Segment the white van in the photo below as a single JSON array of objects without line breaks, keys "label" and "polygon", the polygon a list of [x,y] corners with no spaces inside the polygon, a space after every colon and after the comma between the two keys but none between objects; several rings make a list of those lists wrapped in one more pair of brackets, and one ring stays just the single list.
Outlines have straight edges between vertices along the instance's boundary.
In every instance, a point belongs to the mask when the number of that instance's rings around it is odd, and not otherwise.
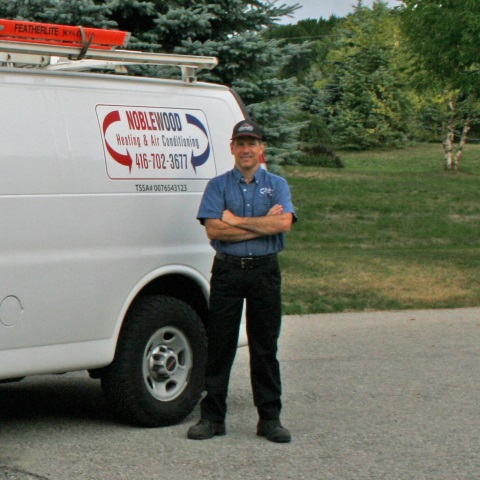
[{"label": "white van", "polygon": [[[152,427],[176,423],[190,413],[201,395],[206,357],[205,327],[211,263],[214,253],[196,216],[201,196],[209,179],[233,167],[229,144],[233,124],[246,117],[241,105],[231,90],[223,86],[195,82],[194,68],[213,68],[216,59],[201,57],[173,56],[42,43],[16,38],[0,41],[0,94],[1,98],[0,137],[0,380],[9,381],[32,375],[87,370],[93,378],[100,378],[107,400],[121,419],[133,424]],[[178,64],[184,73],[183,80],[174,81],[78,71],[93,68],[119,68],[132,63]],[[71,57],[52,64],[53,56]]]}]

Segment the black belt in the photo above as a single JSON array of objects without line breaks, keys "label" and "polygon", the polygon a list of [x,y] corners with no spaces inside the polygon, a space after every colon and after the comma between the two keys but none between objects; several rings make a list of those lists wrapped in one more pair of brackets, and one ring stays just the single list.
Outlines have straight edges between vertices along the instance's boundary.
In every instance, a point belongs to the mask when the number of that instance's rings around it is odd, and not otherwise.
[{"label": "black belt", "polygon": [[233,256],[221,253],[217,253],[215,257],[217,260],[224,261],[228,263],[236,265],[243,269],[247,269],[269,264],[275,262],[277,258],[277,254],[272,254],[263,256],[251,257],[241,257]]}]

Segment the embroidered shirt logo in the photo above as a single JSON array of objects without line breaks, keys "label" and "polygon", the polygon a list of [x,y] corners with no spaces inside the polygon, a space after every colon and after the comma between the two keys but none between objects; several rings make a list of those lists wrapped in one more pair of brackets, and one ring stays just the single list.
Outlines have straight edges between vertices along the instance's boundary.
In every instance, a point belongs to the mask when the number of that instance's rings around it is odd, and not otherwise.
[{"label": "embroidered shirt logo", "polygon": [[260,194],[263,195],[273,196],[274,190],[271,188],[265,187],[260,189]]}]

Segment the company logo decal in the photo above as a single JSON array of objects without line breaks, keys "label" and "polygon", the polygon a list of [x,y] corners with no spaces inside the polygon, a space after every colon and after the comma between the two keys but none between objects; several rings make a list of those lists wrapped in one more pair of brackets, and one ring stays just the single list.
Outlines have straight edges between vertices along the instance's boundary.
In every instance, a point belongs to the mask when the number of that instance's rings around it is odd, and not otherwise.
[{"label": "company logo decal", "polygon": [[216,171],[208,126],[205,115],[201,110],[172,109],[152,107],[108,105],[97,105],[96,110],[104,147],[106,167],[108,176],[113,179],[203,179],[215,176]]}]

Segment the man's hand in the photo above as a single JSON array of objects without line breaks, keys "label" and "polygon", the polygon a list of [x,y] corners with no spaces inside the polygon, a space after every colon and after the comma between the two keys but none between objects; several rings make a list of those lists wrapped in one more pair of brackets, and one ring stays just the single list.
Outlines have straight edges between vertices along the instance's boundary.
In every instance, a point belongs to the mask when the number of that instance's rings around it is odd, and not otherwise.
[{"label": "man's hand", "polygon": [[230,211],[225,209],[222,215],[221,220],[231,226],[236,226],[235,220],[239,218]]},{"label": "man's hand", "polygon": [[267,216],[270,215],[278,215],[283,213],[284,209],[282,205],[278,204],[277,204],[273,206],[272,206],[268,213],[267,212]]}]

